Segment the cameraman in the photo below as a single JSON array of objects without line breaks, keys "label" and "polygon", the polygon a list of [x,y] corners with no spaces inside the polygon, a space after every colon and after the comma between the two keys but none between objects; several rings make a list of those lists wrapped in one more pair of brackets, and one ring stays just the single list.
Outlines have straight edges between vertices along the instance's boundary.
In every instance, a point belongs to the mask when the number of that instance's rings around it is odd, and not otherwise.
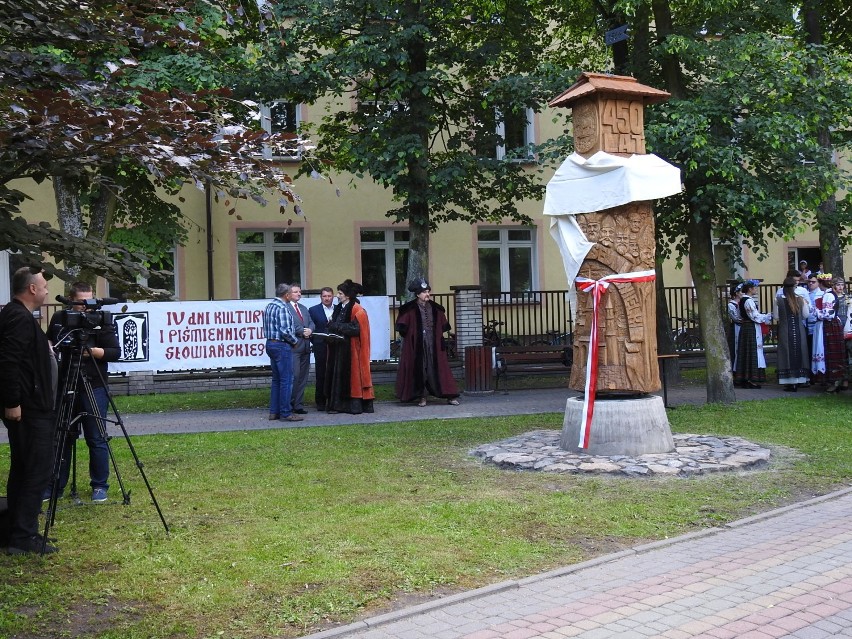
[{"label": "cameraman", "polygon": [[[117,361],[120,355],[120,348],[114,323],[90,331],[87,344],[89,348],[83,352],[81,372],[91,383],[96,406],[90,406],[89,398],[80,384],[76,389],[73,416],[85,412],[86,416],[81,419],[83,432],[89,451],[89,471],[93,502],[100,503],[107,501],[109,470],[109,453],[107,441],[103,434],[106,429],[105,423],[94,414],[105,418],[108,406],[108,391],[106,387],[108,372],[108,362]],[[48,330],[48,336],[55,346],[68,337],[75,343],[78,335],[66,328],[68,310],[60,310],[52,316]],[[78,432],[66,436],[57,490],[60,496],[69,480],[71,458]],[[92,286],[84,282],[76,282],[70,287],[71,312],[87,312],[83,301],[93,299]],[[59,379],[61,389],[67,380]],[[49,498],[49,489],[44,498]],[[69,357],[71,353],[60,353]],[[81,302],[78,306],[73,302]]]}]

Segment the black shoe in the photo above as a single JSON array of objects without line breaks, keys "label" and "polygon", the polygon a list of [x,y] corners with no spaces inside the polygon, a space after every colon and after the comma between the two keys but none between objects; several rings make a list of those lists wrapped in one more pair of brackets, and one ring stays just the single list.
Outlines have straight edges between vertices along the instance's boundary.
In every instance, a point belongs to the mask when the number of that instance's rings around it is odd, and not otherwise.
[{"label": "black shoe", "polygon": [[291,412],[293,413],[301,415],[304,415],[308,413],[308,411],[304,409],[295,409]]},{"label": "black shoe", "polygon": [[27,539],[24,543],[14,546],[10,545],[7,549],[7,554],[12,555],[37,554],[52,554],[58,552],[58,548],[49,543],[43,544],[43,538],[40,534]]}]

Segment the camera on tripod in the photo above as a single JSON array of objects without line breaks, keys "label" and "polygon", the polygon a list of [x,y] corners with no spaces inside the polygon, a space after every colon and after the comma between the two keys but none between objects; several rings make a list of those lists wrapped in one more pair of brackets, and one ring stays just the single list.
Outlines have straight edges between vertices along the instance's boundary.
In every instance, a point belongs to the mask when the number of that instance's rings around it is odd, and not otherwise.
[{"label": "camera on tripod", "polygon": [[111,311],[103,310],[101,307],[119,303],[120,299],[112,298],[73,299],[57,295],[55,299],[59,302],[67,306],[61,321],[62,334],[64,338],[56,345],[60,347],[74,344],[81,345],[86,343],[90,331],[113,326],[114,319]]}]

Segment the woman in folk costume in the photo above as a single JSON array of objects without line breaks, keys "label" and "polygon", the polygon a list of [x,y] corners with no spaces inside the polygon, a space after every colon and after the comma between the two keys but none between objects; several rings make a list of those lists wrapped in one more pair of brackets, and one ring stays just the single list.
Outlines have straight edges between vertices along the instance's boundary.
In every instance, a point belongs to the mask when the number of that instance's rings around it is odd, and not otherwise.
[{"label": "woman in folk costume", "polygon": [[737,352],[736,369],[734,376],[735,384],[747,388],[761,388],[761,384],[766,381],[766,364],[763,347],[763,339],[761,325],[771,323],[772,315],[759,313],[756,301],[751,295],[756,295],[758,280],[748,280],[743,285],[742,291],[743,295],[739,302],[743,324],[741,328]]},{"label": "woman in folk costume", "polygon": [[371,376],[370,363],[370,331],[369,320],[357,297],[364,290],[360,284],[348,279],[338,286],[338,304],[327,327],[328,332],[343,336],[343,340],[328,340],[328,356],[326,374],[327,411],[331,413],[344,412],[355,414],[374,412],[373,401],[375,397]]},{"label": "woman in folk costume", "polygon": [[824,321],[820,316],[823,306],[823,298],[831,289],[831,285],[832,277],[831,273],[823,273],[817,276],[819,289],[816,293],[815,302],[812,314],[814,321],[812,344],[811,365],[813,381],[823,383],[827,380],[825,378],[826,368],[826,349],[824,329]]},{"label": "woman in folk costume", "polygon": [[423,407],[427,405],[427,394],[444,399],[451,405],[458,405],[458,392],[456,383],[451,371],[443,333],[451,329],[443,307],[431,300],[431,288],[425,280],[410,283],[408,290],[416,295],[415,299],[408,302],[400,308],[395,328],[403,338],[395,389],[397,397],[403,402],[418,401],[418,406]]},{"label": "woman in folk costume", "polygon": [[809,303],[797,292],[798,278],[789,275],[783,282],[780,295],[776,297],[776,314],[779,324],[779,331],[777,371],[779,383],[785,386],[784,391],[796,392],[799,385],[807,384],[810,373],[810,359],[808,354],[806,321],[809,314]]},{"label": "woman in folk costume", "polygon": [[731,285],[729,300],[727,304],[728,315],[730,320],[728,338],[729,351],[732,363],[732,371],[736,372],[736,362],[737,350],[742,323],[742,318],[740,314],[739,301],[742,296],[742,289],[745,282],[736,282]]},{"label": "woman in folk costume", "polygon": [[822,325],[822,329],[825,352],[825,379],[830,385],[826,392],[832,393],[847,389],[849,384],[847,375],[848,367],[844,330],[844,322],[848,312],[844,280],[838,276],[832,279],[832,288],[824,293],[822,300],[822,308],[817,310],[817,318]]}]

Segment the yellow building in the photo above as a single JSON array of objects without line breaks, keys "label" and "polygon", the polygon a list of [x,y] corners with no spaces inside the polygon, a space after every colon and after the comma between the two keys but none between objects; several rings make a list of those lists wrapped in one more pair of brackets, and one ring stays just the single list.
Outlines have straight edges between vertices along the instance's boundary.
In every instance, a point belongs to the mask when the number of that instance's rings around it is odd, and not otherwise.
[{"label": "yellow building", "polygon": [[[394,206],[388,191],[365,179],[344,175],[302,177],[293,183],[300,198],[301,215],[295,214],[292,204],[283,216],[276,203],[265,208],[250,200],[227,201],[187,185],[178,204],[191,224],[187,243],[174,249],[175,279],[167,284],[179,300],[271,298],[277,281],[300,282],[304,289],[335,287],[347,277],[364,283],[370,295],[402,294],[408,228],[392,223],[383,213]],[[531,228],[507,221],[502,224],[445,223],[431,237],[429,279],[436,293],[448,292],[453,285],[481,285],[484,290],[561,290],[568,287],[558,249],[551,239],[540,201],[524,201],[519,207],[535,221]],[[816,231],[805,230],[793,240],[771,242],[769,257],[761,261],[746,250],[744,275],[774,283],[780,282],[789,266],[804,258],[812,264],[819,252]],[[46,182],[14,184],[34,198],[22,206],[26,219],[56,224],[56,209],[51,185]],[[528,114],[528,122],[515,125],[515,139],[525,142],[541,141],[561,133],[548,115]],[[0,254],[0,300],[9,300],[8,279],[17,261],[6,252]],[[666,286],[691,286],[689,268],[677,269],[673,259],[665,267]],[[320,109],[280,104],[296,115],[283,126],[296,126]],[[733,275],[721,258],[718,273],[720,284]],[[298,158],[281,158],[282,165],[296,170]],[[108,295],[109,287],[100,282],[97,295]],[[61,293],[61,283],[53,281],[51,295]],[[852,258],[847,250],[845,268],[852,273]],[[274,121],[267,110],[266,123]]]}]

